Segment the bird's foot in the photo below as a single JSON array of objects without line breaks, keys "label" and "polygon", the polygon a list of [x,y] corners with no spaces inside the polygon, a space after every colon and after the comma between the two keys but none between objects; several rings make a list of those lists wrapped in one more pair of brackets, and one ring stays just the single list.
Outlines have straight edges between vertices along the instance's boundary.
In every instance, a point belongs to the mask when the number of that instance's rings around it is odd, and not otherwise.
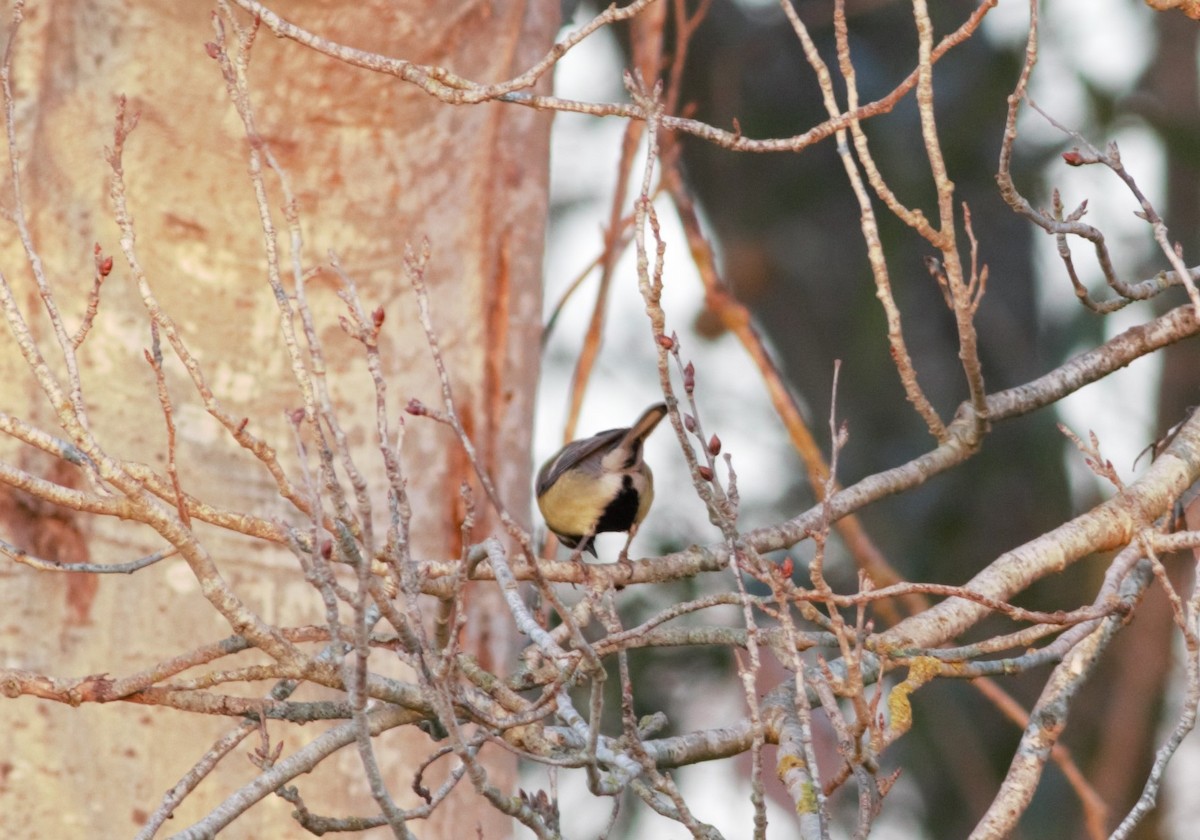
[{"label": "bird's foot", "polygon": [[635,572],[635,567],[628,555],[627,549],[623,549],[618,558],[617,565],[619,565],[623,574],[624,584],[617,585],[617,589],[622,589],[624,585],[632,582]]}]

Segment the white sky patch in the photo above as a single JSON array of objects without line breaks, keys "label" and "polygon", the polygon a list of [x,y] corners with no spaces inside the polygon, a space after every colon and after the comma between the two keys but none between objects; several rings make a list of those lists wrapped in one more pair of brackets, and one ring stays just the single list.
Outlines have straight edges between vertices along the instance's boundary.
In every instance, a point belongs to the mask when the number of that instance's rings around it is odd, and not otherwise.
[{"label": "white sky patch", "polygon": [[[1092,83],[1116,94],[1123,93],[1145,69],[1152,55],[1154,16],[1140,3],[1135,4],[1122,0],[1056,0],[1041,5],[1041,33],[1050,33],[1052,51],[1063,54],[1066,60]],[[1057,80],[1053,77],[1043,73],[1043,84],[1049,84]],[[1181,19],[1180,26],[1187,23]]]},{"label": "white sky patch", "polygon": [[[563,112],[554,115],[551,156],[551,180],[553,194],[557,201],[590,201],[596,219],[607,218],[598,212],[599,197],[611,193],[620,151],[620,139],[625,127],[624,121],[616,118],[599,119],[586,115]],[[608,27],[597,32],[572,49],[556,66],[554,81],[555,95],[563,98],[588,102],[624,101],[628,98],[621,86],[623,59]]]},{"label": "white sky patch", "polygon": [[[1080,127],[1087,117],[1083,80],[1115,96],[1128,91],[1131,82],[1144,72],[1153,55],[1153,15],[1126,0],[1056,0],[1052,3],[1040,4],[1040,41],[1038,59],[1030,84],[1030,97],[1067,127]],[[984,36],[996,43],[1015,48],[1025,43],[1028,34],[1029,4],[1023,0],[1003,0],[986,16],[982,29]],[[1053,141],[1058,131],[1024,107],[1018,124],[1028,140]]]},{"label": "white sky patch", "polygon": [[[1039,3],[1039,33],[1041,37],[1038,65],[1034,73],[1033,95],[1037,100],[1040,87],[1043,96],[1053,87],[1063,88],[1065,79],[1086,77],[1090,83],[1115,94],[1123,93],[1146,68],[1152,55],[1154,16],[1138,4],[1122,0],[1056,0],[1052,3]],[[995,43],[1017,48],[1027,42],[1030,6],[1028,0],[1002,0],[986,17],[982,29],[984,36]]]},{"label": "white sky patch", "polygon": [[982,28],[984,37],[996,44],[1012,48],[1018,48],[1026,42],[1028,34],[1029,18],[1029,3],[1021,0],[1004,0],[986,14]]},{"label": "white sky patch", "polygon": [[[554,74],[554,91],[556,96],[580,100],[599,101],[622,95],[621,82],[624,61],[620,49],[613,36],[611,27],[604,27],[574,47],[556,64]],[[568,32],[576,30],[593,12],[586,10],[586,14],[577,13],[575,22],[567,28]],[[556,113],[555,133],[560,129],[558,121],[565,115]],[[595,117],[585,117],[586,123],[595,123]],[[612,120],[620,125],[622,120]]]}]

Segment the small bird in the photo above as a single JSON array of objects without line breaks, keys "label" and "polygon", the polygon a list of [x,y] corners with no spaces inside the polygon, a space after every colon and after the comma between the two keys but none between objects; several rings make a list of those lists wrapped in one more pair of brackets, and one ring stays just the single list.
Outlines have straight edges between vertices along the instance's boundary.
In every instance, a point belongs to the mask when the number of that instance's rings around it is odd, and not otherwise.
[{"label": "small bird", "polygon": [[650,469],[643,459],[643,443],[667,413],[666,404],[658,403],[647,408],[631,427],[606,430],[588,438],[573,441],[548,460],[538,472],[536,483],[537,502],[549,529],[556,534],[562,543],[573,549],[583,543],[582,549],[597,557],[593,537],[600,532],[629,532],[623,556],[639,525],[650,509],[653,499],[653,477]]}]

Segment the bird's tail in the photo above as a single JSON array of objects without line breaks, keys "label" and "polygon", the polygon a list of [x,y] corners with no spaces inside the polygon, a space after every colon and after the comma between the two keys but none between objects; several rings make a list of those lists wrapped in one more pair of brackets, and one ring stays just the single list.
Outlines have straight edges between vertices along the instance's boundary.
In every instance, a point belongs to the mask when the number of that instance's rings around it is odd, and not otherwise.
[{"label": "bird's tail", "polygon": [[634,424],[630,428],[623,438],[622,445],[627,445],[635,441],[643,441],[655,428],[667,413],[666,403],[658,403],[647,408]]}]

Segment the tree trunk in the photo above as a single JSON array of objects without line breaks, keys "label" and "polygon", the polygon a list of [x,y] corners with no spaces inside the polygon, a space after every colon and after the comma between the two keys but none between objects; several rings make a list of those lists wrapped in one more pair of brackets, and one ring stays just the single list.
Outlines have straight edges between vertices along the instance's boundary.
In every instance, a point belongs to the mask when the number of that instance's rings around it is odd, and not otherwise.
[{"label": "tree trunk", "polygon": [[[280,314],[266,281],[263,233],[247,171],[249,145],[205,42],[215,39],[210,6],[190,3],[77,2],[30,4],[16,43],[13,75],[25,205],[34,239],[70,330],[80,322],[92,281],[94,242],[117,262],[104,287],[97,322],[79,352],[84,393],[95,435],[111,453],[165,470],[166,425],[143,349],[152,346],[146,312],[117,242],[103,149],[111,144],[116,99],[123,93],[141,119],[125,150],[124,167],[139,256],[150,284],[202,366],[218,400],[275,449],[300,484],[287,413],[302,403],[280,336]],[[258,130],[291,179],[306,240],[301,257],[305,268],[325,267],[308,282],[334,400],[353,452],[370,485],[380,532],[386,525],[382,467],[374,432],[374,396],[359,346],[339,329],[327,253],[334,250],[369,310],[381,305],[387,316],[380,339],[393,418],[412,397],[438,406],[441,390],[402,270],[404,244],[430,238],[430,299],[463,420],[509,509],[523,521],[529,508],[529,444],[540,326],[540,269],[547,200],[549,116],[511,106],[448,107],[393,77],[354,68],[261,30],[253,47],[249,74]],[[74,708],[24,697],[0,702],[0,829],[25,836],[132,836],[169,789],[232,723],[122,703]],[[0,560],[0,662],[65,678],[105,672],[117,678],[232,632],[202,597],[188,566],[175,557],[130,576],[55,575]],[[290,3],[277,11],[331,40],[495,82],[520,72],[549,47],[557,27],[557,4],[376,2]],[[206,413],[181,364],[167,352],[166,379],[178,428],[177,454],[183,491],[226,508],[302,523],[304,518],[278,497],[272,477]],[[458,487],[474,478],[454,436],[430,419],[408,418],[402,454],[413,508],[414,553],[423,559],[456,557],[464,511]],[[128,561],[164,545],[147,527],[55,509],[7,489],[0,500],[0,536],[48,560]],[[323,623],[323,605],[289,552],[198,524],[205,546],[236,593],[267,622],[282,626]],[[299,784],[308,807],[336,815],[377,813],[352,746]],[[8,337],[0,339],[0,409],[53,431],[56,417]],[[491,668],[508,653],[511,639],[492,588],[471,589],[465,645]],[[465,779],[429,837],[505,836],[510,829],[489,818]],[[257,771],[240,756],[229,756],[174,815],[175,831],[200,817]],[[10,231],[0,249],[0,265],[47,349],[52,339],[23,251]],[[398,801],[411,801],[411,771],[436,744],[393,733],[381,740],[385,778]],[[235,836],[283,836],[293,805],[273,797],[236,823]],[[5,440],[1,459],[66,484],[77,473]],[[271,726],[272,740],[288,753],[327,728]],[[509,755],[494,753],[488,781],[510,789],[515,768]],[[475,537],[499,532],[479,493]],[[278,190],[269,197],[277,227],[285,231]]]}]

